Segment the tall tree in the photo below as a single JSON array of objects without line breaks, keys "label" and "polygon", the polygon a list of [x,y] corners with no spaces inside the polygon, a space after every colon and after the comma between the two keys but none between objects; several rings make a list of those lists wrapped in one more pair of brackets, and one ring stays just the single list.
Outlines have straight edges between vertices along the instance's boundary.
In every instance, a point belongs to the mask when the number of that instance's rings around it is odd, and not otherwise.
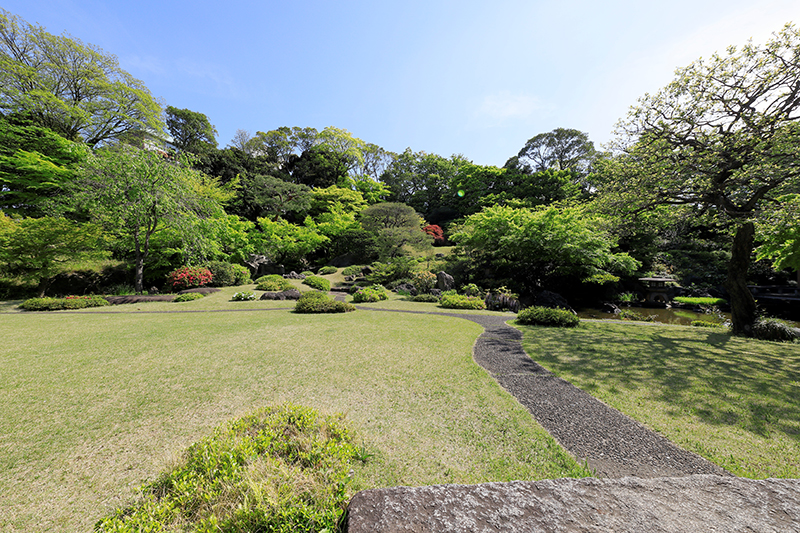
[{"label": "tall tree", "polygon": [[217,147],[216,128],[210,123],[208,118],[205,114],[185,109],[179,109],[172,106],[166,106],[166,124],[176,147],[180,150],[196,154],[200,154]]},{"label": "tall tree", "polygon": [[71,140],[81,140],[90,146],[94,146],[135,130],[163,131],[160,105],[142,82],[120,68],[117,58],[92,45],[66,35],[56,36],[49,33],[42,27],[32,25],[0,8],[0,109],[13,113],[28,113],[44,126]]},{"label": "tall tree", "polygon": [[538,134],[527,141],[516,157],[511,158],[506,164],[507,167],[516,169],[527,173],[543,171],[550,169],[571,170],[583,174],[588,173],[592,163],[598,157],[598,153],[589,139],[587,134],[574,129],[557,128],[550,132]]},{"label": "tall tree", "polygon": [[144,266],[150,252],[151,237],[157,232],[170,227],[178,231],[194,228],[191,222],[201,217],[222,213],[221,204],[232,196],[217,185],[217,181],[189,168],[184,158],[173,163],[158,152],[145,151],[124,145],[104,150],[89,157],[71,190],[72,194],[67,200],[71,206],[85,206],[95,219],[126,242],[134,257],[135,265],[135,290],[142,293],[143,288]]},{"label": "tall tree", "polygon": [[700,60],[676,72],[676,79],[656,94],[643,96],[618,127],[615,144],[619,156],[601,165],[609,180],[602,189],[609,208],[622,215],[635,215],[661,204],[688,205],[732,219],[737,224],[726,286],[730,296],[734,333],[749,335],[756,317],[756,307],[746,281],[754,243],[754,225],[752,220],[766,204],[780,202],[783,195],[800,191],[800,31],[789,24],[764,46],[749,43],[741,49],[730,47],[725,55],[714,54],[708,61]]}]

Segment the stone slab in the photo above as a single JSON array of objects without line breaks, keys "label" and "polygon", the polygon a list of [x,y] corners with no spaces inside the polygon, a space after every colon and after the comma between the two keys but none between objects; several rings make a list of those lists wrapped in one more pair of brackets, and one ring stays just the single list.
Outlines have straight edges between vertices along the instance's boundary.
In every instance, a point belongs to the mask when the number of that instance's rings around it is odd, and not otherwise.
[{"label": "stone slab", "polygon": [[800,479],[752,480],[712,475],[694,475],[676,478],[566,479],[466,485],[443,485],[420,487],[396,487],[363,491],[354,496],[348,508],[347,533],[462,533],[537,532],[581,533],[622,532],[672,533],[693,532],[800,532]]}]

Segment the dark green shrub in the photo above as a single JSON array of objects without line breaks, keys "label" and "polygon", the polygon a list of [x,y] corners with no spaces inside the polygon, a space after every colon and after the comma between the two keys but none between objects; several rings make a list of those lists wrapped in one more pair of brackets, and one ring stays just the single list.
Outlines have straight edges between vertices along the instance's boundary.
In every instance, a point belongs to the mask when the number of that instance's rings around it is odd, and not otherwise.
[{"label": "dark green shrub", "polygon": [[356,310],[354,305],[348,303],[336,301],[333,298],[322,292],[310,291],[303,294],[296,303],[295,310],[296,313],[342,313]]},{"label": "dark green shrub", "polygon": [[481,298],[477,297],[453,294],[449,290],[447,293],[443,293],[439,301],[439,305],[444,308],[459,309],[481,310],[486,308],[485,302]]},{"label": "dark green shrub", "polygon": [[569,311],[557,308],[535,307],[529,307],[519,312],[517,319],[517,323],[528,325],[536,325],[556,327],[575,327],[579,324],[580,320],[576,315]]},{"label": "dark green shrub", "polygon": [[779,342],[791,342],[800,338],[800,333],[797,329],[792,327],[778,319],[767,318],[758,320],[753,327],[753,336],[758,339],[763,340]]},{"label": "dark green shrub", "polygon": [[287,290],[293,288],[294,286],[290,281],[277,274],[273,274],[260,277],[256,281],[256,289],[262,291],[269,291],[271,292]]},{"label": "dark green shrub", "polygon": [[324,278],[314,275],[310,275],[305,278],[302,283],[312,288],[322,291],[329,291],[331,287],[330,281]]},{"label": "dark green shrub", "polygon": [[359,265],[352,265],[347,267],[342,270],[342,274],[345,276],[349,276],[360,275],[362,272],[364,267]]},{"label": "dark green shrub", "polygon": [[654,322],[656,317],[655,315],[645,315],[636,311],[629,309],[623,309],[619,314],[620,318],[624,320],[632,321],[649,322]]},{"label": "dark green shrub", "polygon": [[220,531],[301,532],[338,531],[338,523],[351,495],[349,488],[351,465],[366,457],[354,442],[353,434],[343,422],[343,415],[322,417],[313,409],[288,404],[263,409],[217,428],[212,435],[192,445],[183,455],[179,463],[142,488],[142,496],[135,506],[120,510],[94,524],[96,532],[173,531]]},{"label": "dark green shrub", "polygon": [[695,327],[718,328],[722,328],[723,326],[722,324],[715,322],[706,321],[702,320],[691,320],[691,326]]},{"label": "dark green shrub", "polygon": [[353,303],[359,303],[376,302],[389,299],[385,288],[380,285],[370,285],[372,286],[359,288],[353,295]]},{"label": "dark green shrub", "polygon": [[187,302],[196,300],[204,298],[204,294],[200,293],[192,292],[194,293],[188,293],[180,294],[172,301],[178,303],[183,302]]},{"label": "dark green shrub", "polygon": [[250,270],[243,266],[219,261],[215,261],[208,264],[207,268],[212,273],[212,279],[211,286],[219,287],[244,285],[250,282]]},{"label": "dark green shrub", "polygon": [[462,287],[461,292],[468,296],[485,297],[485,293],[481,289],[480,287],[473,283],[471,283]]},{"label": "dark green shrub", "polygon": [[433,303],[437,303],[441,300],[439,297],[433,294],[428,293],[426,294],[419,294],[410,298],[411,301],[418,302]]},{"label": "dark green shrub", "polygon": [[335,274],[338,270],[336,267],[329,265],[319,268],[318,275],[326,275]]},{"label": "dark green shrub", "polygon": [[110,305],[108,301],[101,296],[93,296],[68,296],[64,298],[35,298],[29,299],[20,304],[18,308],[28,311],[45,311],[68,310],[105,306]]}]

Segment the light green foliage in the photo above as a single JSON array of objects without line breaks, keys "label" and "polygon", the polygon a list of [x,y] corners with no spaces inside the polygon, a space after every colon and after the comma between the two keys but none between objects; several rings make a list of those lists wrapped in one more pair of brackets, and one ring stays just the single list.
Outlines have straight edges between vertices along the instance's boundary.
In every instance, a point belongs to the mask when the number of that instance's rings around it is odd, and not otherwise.
[{"label": "light green foliage", "polygon": [[30,24],[5,10],[0,10],[0,105],[4,111],[12,113],[29,113],[46,126],[70,140],[82,140],[92,147],[135,130],[162,131],[161,107],[142,82],[120,68],[116,57],[103,51],[99,48],[66,35],[56,36],[46,32],[43,27]]},{"label": "light green foliage", "polygon": [[318,233],[313,227],[295,225],[283,219],[274,220],[260,217],[257,222],[262,233],[256,237],[260,240],[256,245],[258,252],[270,258],[275,263],[286,263],[293,264],[312,252],[318,249],[329,241],[328,237]]},{"label": "light green foliage", "polygon": [[144,264],[150,252],[150,240],[156,232],[170,228],[179,234],[188,236],[197,228],[196,221],[203,216],[222,215],[222,203],[231,198],[231,191],[219,186],[218,181],[190,168],[183,157],[172,163],[157,152],[145,151],[123,145],[110,149],[104,149],[89,157],[81,171],[79,179],[70,186],[72,195],[65,199],[70,208],[83,207],[110,232],[115,234],[127,251],[134,255],[136,292],[143,291]]},{"label": "light green foliage", "polygon": [[351,176],[349,179],[349,186],[360,193],[368,205],[371,205],[387,201],[391,192],[386,185],[368,176]]},{"label": "light green foliage", "polygon": [[419,293],[430,293],[432,289],[436,287],[437,281],[437,276],[429,271],[416,271],[411,274],[410,280]]},{"label": "light green foliage", "polygon": [[791,194],[783,196],[778,199],[781,204],[780,209],[768,211],[758,218],[756,226],[758,240],[761,244],[756,250],[757,260],[768,259],[772,260],[776,269],[791,268],[795,270],[800,270],[800,194]]},{"label": "light green foliage", "polygon": [[173,302],[179,303],[184,302],[188,302],[204,298],[204,295],[200,293],[185,293],[177,295],[174,299]]},{"label": "light green foliage", "polygon": [[717,328],[723,328],[723,325],[719,323],[701,320],[694,320],[689,324],[694,327]]},{"label": "light green foliage", "polygon": [[541,307],[530,307],[520,311],[517,318],[518,324],[547,326],[554,327],[575,327],[579,325],[580,320],[575,314],[570,311],[562,309]]},{"label": "light green foliage", "polygon": [[258,278],[255,282],[257,284],[256,289],[262,291],[268,291],[272,292],[288,290],[294,287],[292,283],[278,274],[273,274],[264,276]]},{"label": "light green foliage", "polygon": [[311,201],[309,213],[314,218],[320,214],[336,210],[342,213],[357,214],[367,206],[367,203],[360,192],[351,189],[339,187],[334,185],[326,188],[316,188],[311,191]]},{"label": "light green foliage", "polygon": [[80,309],[105,306],[110,305],[108,301],[101,296],[93,296],[70,296],[63,298],[35,298],[29,299],[20,304],[18,308],[28,311],[50,311]]},{"label": "light green foliage", "polygon": [[353,303],[363,303],[376,302],[389,299],[386,289],[381,285],[376,284],[371,286],[358,288],[354,294],[353,292]]},{"label": "light green foliage", "polygon": [[157,480],[143,487],[141,501],[132,508],[119,510],[114,516],[98,521],[95,532],[186,530],[189,526],[197,532],[230,531],[268,531],[277,533],[334,531],[348,499],[349,469],[359,455],[352,433],[343,422],[343,415],[322,416],[312,409],[295,405],[287,404],[266,408],[217,428],[212,435],[190,446],[178,466],[162,473]]},{"label": "light green foliage", "polygon": [[674,298],[673,297],[673,301],[680,303],[691,305],[708,306],[713,306],[726,305],[728,302],[724,299],[720,298],[708,297],[689,297],[679,296]]},{"label": "light green foliage", "polygon": [[314,275],[310,275],[305,278],[302,283],[320,291],[329,291],[331,286],[330,281],[326,279],[319,276]]},{"label": "light green foliage", "polygon": [[447,292],[441,295],[439,302],[440,307],[455,309],[464,309],[481,310],[486,308],[484,300],[478,297],[455,294]]},{"label": "light green foliage", "polygon": [[344,313],[354,311],[355,307],[351,304],[335,300],[324,292],[310,291],[302,294],[296,303],[294,311],[297,313]]},{"label": "light green foliage", "polygon": [[524,290],[544,286],[553,278],[571,277],[577,281],[594,280],[593,276],[611,274],[607,279],[614,279],[614,275],[628,275],[634,272],[640,263],[625,253],[614,253],[615,240],[602,229],[602,224],[583,209],[578,207],[560,209],[553,207],[534,209],[495,206],[467,218],[465,222],[450,238],[458,244],[458,250],[472,260],[475,268],[493,268],[496,273],[495,277],[513,279]]},{"label": "light green foliage", "polygon": [[353,265],[346,267],[342,270],[342,274],[346,276],[360,275],[362,272],[364,267],[361,265]]},{"label": "light green foliage", "polygon": [[432,303],[439,303],[441,297],[431,294],[417,294],[416,296],[410,297],[411,301],[417,302]]},{"label": "light green foliage", "polygon": [[98,226],[90,223],[82,224],[57,217],[29,218],[14,220],[0,212],[0,272],[4,272],[37,282],[39,295],[44,296],[51,277],[60,272],[63,264],[80,259],[94,258],[106,255],[98,250],[101,243],[101,232]]},{"label": "light green foliage", "polygon": [[327,265],[322,267],[321,267],[318,272],[319,275],[327,275],[334,274],[338,271],[337,267],[331,265]]}]

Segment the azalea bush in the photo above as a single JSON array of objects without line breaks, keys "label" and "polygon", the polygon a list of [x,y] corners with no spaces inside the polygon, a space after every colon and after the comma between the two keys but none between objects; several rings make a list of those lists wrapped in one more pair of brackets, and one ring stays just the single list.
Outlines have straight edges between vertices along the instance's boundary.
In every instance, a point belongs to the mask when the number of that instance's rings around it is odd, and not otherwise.
[{"label": "azalea bush", "polygon": [[437,276],[429,271],[418,271],[412,273],[410,276],[410,281],[418,291],[418,293],[430,293],[432,289],[436,287],[437,281]]},{"label": "azalea bush", "polygon": [[294,287],[292,283],[279,274],[272,274],[259,277],[256,281],[256,289],[262,291],[281,291],[288,290]]},{"label": "azalea bush", "polygon": [[335,300],[324,292],[311,291],[302,294],[296,303],[295,310],[296,313],[341,313],[354,311],[356,307],[351,304]]},{"label": "azalea bush", "polygon": [[200,293],[193,292],[191,293],[186,293],[176,296],[173,302],[179,303],[182,302],[187,302],[201,299],[205,296]]},{"label": "azalea bush", "polygon": [[61,310],[80,309],[94,307],[106,306],[110,305],[108,301],[101,296],[90,295],[92,296],[68,296],[64,298],[35,298],[29,299],[20,304],[19,308],[28,311],[52,311]]},{"label": "azalea bush", "polygon": [[184,266],[169,273],[167,277],[167,284],[172,290],[177,291],[200,287],[207,285],[212,281],[212,273],[208,268],[202,267],[196,267]]},{"label": "azalea bush", "polygon": [[330,281],[324,278],[317,276],[312,275],[306,277],[302,282],[302,283],[320,291],[329,291],[331,287]]},{"label": "azalea bush", "polygon": [[353,295],[353,303],[361,303],[376,302],[389,299],[386,289],[381,285],[377,284],[366,287],[360,287]]},{"label": "azalea bush", "polygon": [[579,324],[580,320],[575,314],[567,310],[557,308],[535,307],[529,307],[519,312],[517,319],[517,323],[528,325],[537,325],[555,327],[575,327]]},{"label": "azalea bush", "polygon": [[338,270],[335,266],[327,265],[329,266],[324,266],[319,269],[318,274],[321,275],[326,275],[335,274]]}]

